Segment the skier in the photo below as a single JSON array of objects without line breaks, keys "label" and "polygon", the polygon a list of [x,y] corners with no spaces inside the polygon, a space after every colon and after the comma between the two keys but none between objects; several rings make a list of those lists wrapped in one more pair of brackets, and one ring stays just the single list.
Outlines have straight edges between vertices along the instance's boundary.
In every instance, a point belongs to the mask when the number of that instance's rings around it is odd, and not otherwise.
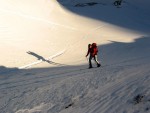
[{"label": "skier", "polygon": [[92,68],[92,62],[91,61],[93,57],[95,62],[96,62],[98,68],[99,67],[102,65],[98,62],[97,57],[98,49],[96,43],[91,44],[93,45],[89,44],[88,45],[88,51],[86,57],[89,55],[89,69]]}]

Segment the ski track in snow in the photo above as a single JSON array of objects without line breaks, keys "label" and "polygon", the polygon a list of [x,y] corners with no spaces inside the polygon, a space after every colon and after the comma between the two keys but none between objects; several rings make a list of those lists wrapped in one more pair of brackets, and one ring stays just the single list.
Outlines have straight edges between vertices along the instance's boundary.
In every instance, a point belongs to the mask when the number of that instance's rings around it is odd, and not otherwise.
[{"label": "ski track in snow", "polygon": [[76,28],[69,26],[57,23],[47,20],[37,17],[29,15],[28,15],[21,13],[8,10],[4,9],[0,9],[1,12],[12,14],[18,16],[22,17],[33,20],[38,21],[42,23],[51,24],[49,25],[54,25],[66,28],[68,29],[77,30]]}]

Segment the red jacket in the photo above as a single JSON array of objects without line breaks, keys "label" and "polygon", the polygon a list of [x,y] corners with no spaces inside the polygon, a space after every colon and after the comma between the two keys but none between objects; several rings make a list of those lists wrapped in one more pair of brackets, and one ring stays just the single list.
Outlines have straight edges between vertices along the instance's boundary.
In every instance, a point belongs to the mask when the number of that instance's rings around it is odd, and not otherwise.
[{"label": "red jacket", "polygon": [[93,56],[97,55],[98,51],[98,49],[99,48],[95,47],[93,49],[92,57]]},{"label": "red jacket", "polygon": [[96,54],[97,56],[98,50],[96,43],[93,43],[91,48],[89,48],[86,56],[88,56],[88,54],[92,55],[94,57]]}]

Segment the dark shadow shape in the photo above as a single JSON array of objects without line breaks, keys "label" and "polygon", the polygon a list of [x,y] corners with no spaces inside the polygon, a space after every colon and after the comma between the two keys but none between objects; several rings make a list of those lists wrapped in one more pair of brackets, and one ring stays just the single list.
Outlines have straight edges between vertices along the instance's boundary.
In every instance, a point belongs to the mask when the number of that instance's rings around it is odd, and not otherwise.
[{"label": "dark shadow shape", "polygon": [[67,109],[71,107],[71,105],[72,107],[74,103],[71,103],[64,108]]},{"label": "dark shadow shape", "polygon": [[[122,63],[130,61],[139,60],[139,61],[145,59],[145,58],[150,60],[150,36],[148,37],[142,36],[144,37],[141,37],[137,39],[136,38],[134,42],[127,43],[119,42],[108,40],[112,42],[113,43],[106,45],[108,44],[104,45],[103,45],[99,47],[100,52],[99,55],[99,60],[100,58],[102,62],[106,62],[105,63],[110,65],[111,64],[118,64],[118,62]],[[114,58],[114,62],[113,60]]]},{"label": "dark shadow shape", "polygon": [[144,95],[140,94],[138,94],[138,95],[134,97],[133,102],[134,100],[134,104],[138,104],[143,101]]},{"label": "dark shadow shape", "polygon": [[29,51],[27,53],[35,57],[39,60],[41,60],[50,64],[57,65],[61,65],[59,66],[64,65],[66,64],[62,64],[54,62],[44,58],[44,57],[41,56],[33,52]]},{"label": "dark shadow shape", "polygon": [[67,66],[66,64],[57,63],[49,60],[46,60],[47,63],[55,65],[64,66],[66,65]]},{"label": "dark shadow shape", "polygon": [[45,61],[47,60],[43,57],[33,52],[29,51],[27,53],[35,57],[39,60]]},{"label": "dark shadow shape", "polygon": [[80,3],[75,5],[75,7],[79,7],[92,6],[97,4],[99,4],[95,2],[91,2],[89,3],[82,3],[84,4]]},{"label": "dark shadow shape", "polygon": [[116,2],[115,0],[113,4],[116,6],[121,6],[122,2],[122,0],[116,0]]}]

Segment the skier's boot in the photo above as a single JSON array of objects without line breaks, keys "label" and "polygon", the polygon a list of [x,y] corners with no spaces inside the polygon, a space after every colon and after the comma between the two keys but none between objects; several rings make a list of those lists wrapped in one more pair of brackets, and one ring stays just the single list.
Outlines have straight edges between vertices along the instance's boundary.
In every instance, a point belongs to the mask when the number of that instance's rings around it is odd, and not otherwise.
[{"label": "skier's boot", "polygon": [[93,68],[90,64],[89,69]]},{"label": "skier's boot", "polygon": [[102,64],[97,64],[97,67],[100,67],[101,65]]}]

